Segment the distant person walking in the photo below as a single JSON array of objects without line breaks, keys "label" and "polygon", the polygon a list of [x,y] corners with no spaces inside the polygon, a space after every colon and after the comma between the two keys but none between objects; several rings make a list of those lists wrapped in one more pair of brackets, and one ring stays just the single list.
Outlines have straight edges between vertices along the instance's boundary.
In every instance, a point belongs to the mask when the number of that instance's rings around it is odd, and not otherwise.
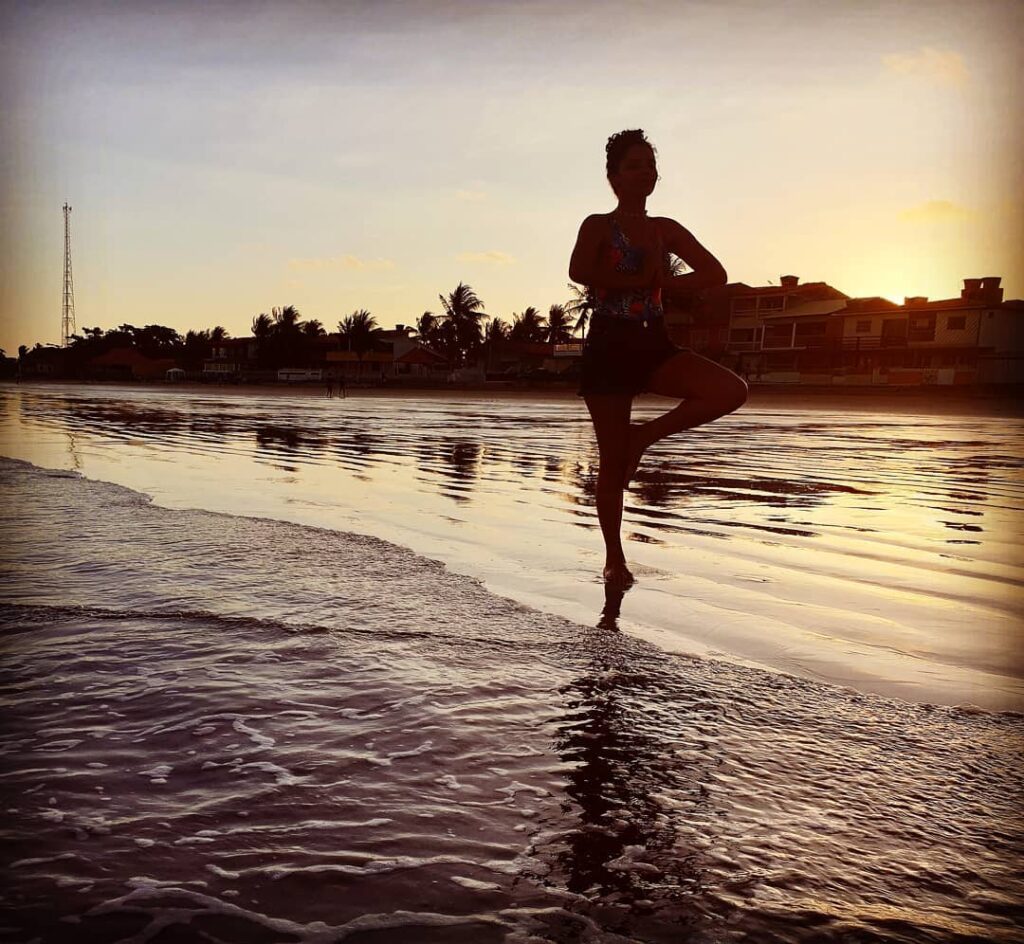
[{"label": "distant person walking", "polygon": [[333,398],[334,394],[334,383],[333,378],[328,378],[326,386],[327,394],[328,398]]},{"label": "distant person walking", "polygon": [[[648,447],[671,434],[707,423],[739,408],[747,398],[747,383],[727,368],[672,343],[665,328],[663,300],[681,299],[728,281],[724,267],[687,229],[669,217],[648,217],[646,203],[659,179],[655,151],[642,130],[626,130],[609,137],[606,147],[606,175],[618,201],[614,211],[590,215],[582,223],[570,261],[569,278],[587,287],[594,304],[582,358],[580,395],[584,397],[594,425],[599,451],[596,505],[606,548],[604,579],[610,586],[625,587],[633,582],[620,540],[623,497]],[[644,391],[683,401],[664,414],[644,423],[631,423],[632,399]],[[672,277],[667,252],[680,257],[693,271]]]},{"label": "distant person walking", "polygon": [[346,398],[346,380],[344,375],[340,375],[338,380],[339,394],[341,398]]}]

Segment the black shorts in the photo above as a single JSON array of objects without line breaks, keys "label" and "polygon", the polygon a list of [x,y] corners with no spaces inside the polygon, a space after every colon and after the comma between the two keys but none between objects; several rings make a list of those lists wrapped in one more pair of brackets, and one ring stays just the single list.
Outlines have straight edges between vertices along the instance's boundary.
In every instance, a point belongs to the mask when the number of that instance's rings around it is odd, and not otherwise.
[{"label": "black shorts", "polygon": [[652,374],[664,362],[682,350],[669,339],[663,317],[656,318],[647,323],[641,321],[597,315],[592,321],[583,349],[579,395],[586,396],[593,394],[617,394],[636,395],[644,391]]}]

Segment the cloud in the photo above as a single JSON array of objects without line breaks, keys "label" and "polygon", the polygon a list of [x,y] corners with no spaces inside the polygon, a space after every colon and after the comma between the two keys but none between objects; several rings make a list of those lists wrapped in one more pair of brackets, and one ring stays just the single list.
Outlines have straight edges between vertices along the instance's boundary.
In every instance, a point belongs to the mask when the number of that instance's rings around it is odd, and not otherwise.
[{"label": "cloud", "polygon": [[485,191],[478,190],[460,189],[455,192],[455,196],[457,200],[465,202],[480,202],[486,199],[488,195]]},{"label": "cloud", "polygon": [[902,210],[899,214],[900,219],[909,222],[934,223],[944,223],[965,220],[971,218],[974,214],[972,210],[947,200],[931,200],[916,206]]},{"label": "cloud", "polygon": [[304,271],[331,270],[349,270],[364,271],[388,269],[395,269],[395,264],[392,260],[380,258],[376,259],[365,259],[352,255],[344,255],[335,257],[303,258],[288,259],[288,267],[293,270]]},{"label": "cloud", "polygon": [[924,47],[914,53],[897,53],[883,56],[882,63],[888,71],[901,75],[917,76],[941,85],[962,86],[969,80],[969,74],[962,55],[953,51]]},{"label": "cloud", "polygon": [[462,262],[476,262],[490,264],[505,265],[512,264],[516,261],[514,257],[504,252],[493,250],[480,252],[467,252],[461,253],[456,256],[457,261]]}]

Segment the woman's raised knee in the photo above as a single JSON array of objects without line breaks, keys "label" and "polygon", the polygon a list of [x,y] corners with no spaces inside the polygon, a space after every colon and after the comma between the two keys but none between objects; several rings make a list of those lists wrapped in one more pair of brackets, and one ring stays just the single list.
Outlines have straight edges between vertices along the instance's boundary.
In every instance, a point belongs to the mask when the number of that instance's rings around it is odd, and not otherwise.
[{"label": "woman's raised knee", "polygon": [[736,381],[732,388],[729,411],[732,412],[740,408],[747,401],[749,394],[749,388],[747,382],[741,378],[736,377]]},{"label": "woman's raised knee", "polygon": [[746,401],[748,397],[748,387],[745,381],[739,377],[735,377],[734,381],[731,381],[718,391],[714,401],[719,416],[723,416],[738,410]]}]

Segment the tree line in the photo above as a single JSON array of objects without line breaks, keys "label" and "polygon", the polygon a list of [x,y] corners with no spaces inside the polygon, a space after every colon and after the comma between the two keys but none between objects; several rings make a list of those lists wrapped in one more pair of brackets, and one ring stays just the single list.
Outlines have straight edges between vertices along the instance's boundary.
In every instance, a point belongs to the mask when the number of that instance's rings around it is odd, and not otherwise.
[{"label": "tree line", "polygon": [[[486,315],[483,303],[470,286],[461,282],[451,293],[439,295],[440,311],[425,311],[410,328],[415,338],[456,367],[489,359],[508,342],[566,343],[585,331],[594,304],[586,290],[570,283],[570,301],[551,305],[545,317],[533,306],[513,314],[510,321]],[[100,327],[85,328],[70,337],[65,367],[72,372],[85,367],[88,361],[115,348],[129,347],[152,359],[172,358],[187,371],[200,371],[212,348],[231,337],[223,325],[182,334],[167,326],[123,324],[104,332]],[[307,366],[315,362],[328,331],[319,319],[303,320],[296,306],[288,305],[255,315],[251,324],[259,367],[271,369],[289,366]],[[336,332],[341,347],[355,353],[359,359],[380,346],[382,329],[368,310],[359,308],[337,322]],[[24,345],[19,348],[19,360],[43,349],[38,343],[31,351]]]}]

